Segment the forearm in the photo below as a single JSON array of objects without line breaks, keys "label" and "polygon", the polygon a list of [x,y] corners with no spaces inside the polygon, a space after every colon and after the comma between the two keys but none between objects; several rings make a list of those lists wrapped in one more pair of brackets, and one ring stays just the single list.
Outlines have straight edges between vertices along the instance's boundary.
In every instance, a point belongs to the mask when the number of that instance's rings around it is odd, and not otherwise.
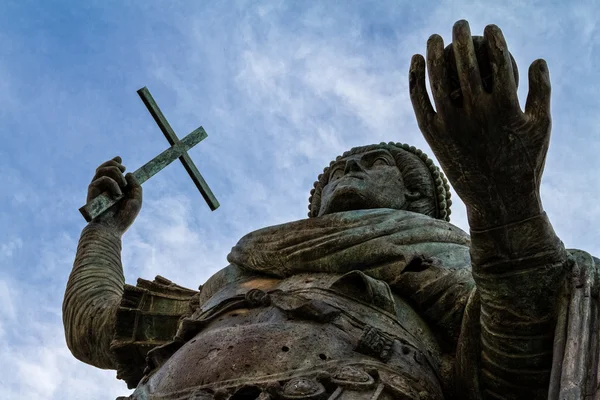
[{"label": "forearm", "polygon": [[553,336],[556,317],[556,304],[560,287],[566,271],[567,254],[546,216],[542,214],[522,221],[483,231],[471,230],[471,255],[473,266],[473,274],[481,299],[481,329],[482,353],[481,358],[482,384],[486,390],[496,393],[515,392],[517,398],[536,398],[531,393],[542,393],[547,388],[551,365]]},{"label": "forearm", "polygon": [[79,243],[73,268],[67,284],[63,305],[63,320],[67,344],[74,356],[82,361],[100,368],[113,369],[117,367],[110,352],[110,345],[114,332],[115,315],[123,293],[124,279],[121,261],[121,238],[101,225],[91,223],[83,230]]}]

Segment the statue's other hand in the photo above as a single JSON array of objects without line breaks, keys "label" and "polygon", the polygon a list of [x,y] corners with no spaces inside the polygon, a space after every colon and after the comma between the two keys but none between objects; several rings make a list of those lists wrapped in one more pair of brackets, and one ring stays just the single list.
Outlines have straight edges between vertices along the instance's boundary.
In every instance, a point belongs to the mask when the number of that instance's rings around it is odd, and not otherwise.
[{"label": "statue's other hand", "polygon": [[[551,129],[549,72],[544,60],[536,60],[529,68],[529,92],[524,113],[520,108],[517,96],[516,76],[508,49],[501,30],[495,25],[486,26],[482,40],[483,54],[476,52],[468,23],[459,20],[453,27],[452,50],[444,48],[443,39],[438,35],[432,35],[427,42],[427,68],[436,111],[432,106],[425,85],[425,61],[422,55],[415,55],[411,62],[409,82],[411,99],[420,129],[436,156],[457,193],[466,204],[471,228],[492,226],[517,221],[539,214],[542,210],[539,195],[539,187],[549,143]],[[490,70],[490,75],[483,78],[479,70]],[[447,56],[453,51],[454,58]]]},{"label": "statue's other hand", "polygon": [[105,226],[114,231],[117,235],[121,236],[130,226],[138,215],[142,205],[142,187],[137,182],[131,172],[124,176],[125,167],[121,163],[121,157],[117,157],[103,163],[96,169],[96,172],[88,188],[87,202],[89,202],[102,193],[106,192],[115,197],[124,194],[123,199],[92,221]]}]

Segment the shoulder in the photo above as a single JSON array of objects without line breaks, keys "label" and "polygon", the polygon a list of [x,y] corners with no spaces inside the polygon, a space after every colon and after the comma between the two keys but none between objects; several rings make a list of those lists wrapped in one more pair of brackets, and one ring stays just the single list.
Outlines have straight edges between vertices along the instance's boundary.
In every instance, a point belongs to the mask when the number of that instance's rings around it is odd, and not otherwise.
[{"label": "shoulder", "polygon": [[129,388],[134,388],[143,376],[143,372],[146,365],[146,354],[153,348],[171,341],[177,331],[180,319],[191,312],[193,308],[193,300],[197,298],[198,292],[178,285],[163,277],[158,276],[152,281],[139,278],[136,286],[125,285],[121,303],[116,313],[115,333],[111,346],[111,350],[117,362],[117,377],[126,381]]}]

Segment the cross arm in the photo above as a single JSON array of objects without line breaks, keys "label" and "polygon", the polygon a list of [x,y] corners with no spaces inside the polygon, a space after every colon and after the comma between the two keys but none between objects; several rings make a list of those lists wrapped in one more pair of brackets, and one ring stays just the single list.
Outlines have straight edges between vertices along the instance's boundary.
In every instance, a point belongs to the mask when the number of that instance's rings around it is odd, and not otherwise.
[{"label": "cross arm", "polygon": [[[144,87],[136,91],[171,146],[179,142],[179,140],[171,127],[146,87]],[[210,188],[187,153],[183,152],[179,158],[190,177],[213,212],[220,205]]]},{"label": "cross arm", "polygon": [[[201,141],[207,137],[207,133],[200,127],[172,146],[141,167],[133,173],[134,177],[139,184],[143,183],[179,157]],[[124,195],[112,197],[108,192],[104,192],[79,209],[80,212],[88,222],[100,215],[123,198]]]}]

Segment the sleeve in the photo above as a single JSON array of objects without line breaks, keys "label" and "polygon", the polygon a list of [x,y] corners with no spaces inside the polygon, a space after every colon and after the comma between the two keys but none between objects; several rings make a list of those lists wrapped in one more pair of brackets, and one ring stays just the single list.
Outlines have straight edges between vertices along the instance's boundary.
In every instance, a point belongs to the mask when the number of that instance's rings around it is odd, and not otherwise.
[{"label": "sleeve", "polygon": [[480,381],[483,398],[546,399],[552,362],[554,331],[557,319],[557,310],[560,293],[568,268],[567,252],[555,233],[547,217],[544,213],[533,218],[484,231],[471,231],[471,249],[472,271],[480,300]]},{"label": "sleeve", "polygon": [[130,389],[135,387],[144,375],[146,364],[146,354],[152,349],[170,342],[176,334],[180,320],[194,311],[197,305],[199,292],[179,286],[158,275],[153,282],[139,278],[136,286],[125,285],[121,302],[116,312],[115,334],[110,349],[116,361],[117,378],[124,380]]},{"label": "sleeve", "polygon": [[554,340],[553,361],[548,400],[567,399],[571,400],[596,399],[600,398],[600,335],[599,330],[600,312],[598,296],[600,282],[599,267],[600,260],[581,250],[569,250],[572,263],[570,278],[565,280],[565,290],[560,302],[556,332]]},{"label": "sleeve", "polygon": [[63,304],[63,320],[66,342],[73,355],[81,361],[105,369],[116,369],[115,362],[110,351],[110,344],[114,331],[115,315],[123,292],[124,278],[121,263],[121,239],[103,226],[91,223],[82,232],[73,267],[66,286]]}]

